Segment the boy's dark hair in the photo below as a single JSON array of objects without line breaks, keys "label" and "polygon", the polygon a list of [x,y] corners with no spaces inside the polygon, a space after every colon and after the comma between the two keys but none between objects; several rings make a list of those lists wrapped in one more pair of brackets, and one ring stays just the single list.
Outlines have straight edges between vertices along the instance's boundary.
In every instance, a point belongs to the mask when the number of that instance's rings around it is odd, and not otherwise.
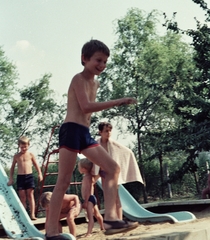
[{"label": "boy's dark hair", "polygon": [[98,130],[101,131],[103,131],[104,127],[110,127],[108,128],[112,129],[112,125],[110,123],[106,122],[100,122],[98,126]]},{"label": "boy's dark hair", "polygon": [[[92,57],[95,52],[101,52],[108,56],[109,58],[110,52],[110,51],[108,47],[102,42],[101,41],[93,39],[88,42],[87,42],[83,45],[81,54],[85,57],[83,58],[90,59]],[[82,64],[84,67],[84,63],[82,60]]]}]

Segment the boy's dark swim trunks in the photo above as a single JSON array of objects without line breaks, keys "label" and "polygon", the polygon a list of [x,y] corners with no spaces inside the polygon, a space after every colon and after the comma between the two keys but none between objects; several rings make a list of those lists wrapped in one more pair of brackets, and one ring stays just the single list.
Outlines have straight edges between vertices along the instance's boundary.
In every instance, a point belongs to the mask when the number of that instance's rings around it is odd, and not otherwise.
[{"label": "boy's dark swim trunks", "polygon": [[88,201],[92,203],[94,207],[97,203],[97,200],[95,196],[96,195],[90,195]]},{"label": "boy's dark swim trunks", "polygon": [[17,190],[21,190],[32,189],[30,188],[34,189],[35,187],[34,179],[33,174],[26,174],[22,175],[17,175]]},{"label": "boy's dark swim trunks", "polygon": [[59,147],[61,148],[65,148],[72,151],[76,152],[81,153],[81,151],[87,148],[94,147],[99,145],[99,143],[92,138],[89,131],[89,128],[79,124],[71,122],[68,122],[61,125],[59,132]]}]

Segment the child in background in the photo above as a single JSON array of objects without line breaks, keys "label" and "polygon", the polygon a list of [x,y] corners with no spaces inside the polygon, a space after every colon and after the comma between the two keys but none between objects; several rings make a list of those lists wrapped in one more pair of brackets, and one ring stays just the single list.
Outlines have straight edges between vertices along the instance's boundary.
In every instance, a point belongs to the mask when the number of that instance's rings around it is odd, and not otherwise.
[{"label": "child in background", "polygon": [[18,169],[17,182],[17,188],[20,200],[25,208],[27,207],[26,201],[28,198],[30,210],[30,216],[32,220],[36,220],[35,213],[35,209],[34,190],[35,186],[34,182],[34,178],[32,172],[32,166],[33,166],[37,169],[39,181],[42,181],[43,179],[42,173],[40,168],[38,165],[34,155],[30,152],[29,153],[28,149],[30,145],[30,142],[28,138],[24,136],[21,136],[18,141],[18,145],[20,149],[20,152],[14,155],[12,164],[10,170],[10,175],[9,180],[7,184],[9,186],[13,184],[13,178],[15,166],[17,164]]},{"label": "child in background", "polygon": [[83,201],[84,199],[83,208],[85,208],[86,209],[89,222],[88,223],[88,230],[85,236],[86,237],[90,237],[91,235],[94,224],[94,220],[93,216],[95,216],[100,226],[101,230],[104,230],[103,222],[103,218],[99,211],[97,204],[97,200],[94,194],[94,185],[96,181],[96,179],[90,173],[93,166],[93,163],[88,160],[87,158],[82,158],[78,163],[78,169],[81,174],[83,174],[82,186],[81,190]]},{"label": "child in background", "polygon": [[[61,219],[66,217],[66,220],[68,224],[69,228],[69,232],[76,237],[76,226],[74,220],[79,214],[81,210],[81,204],[77,195],[71,194],[65,194],[63,199],[62,206],[60,214],[59,220]],[[45,192],[41,195],[40,200],[40,205],[44,208],[46,212],[46,217],[45,228],[46,230],[46,225],[49,219],[49,205],[52,194],[52,192]],[[62,233],[62,226],[60,222],[60,220],[58,223],[59,228],[59,232]]]},{"label": "child in background", "polygon": [[[137,181],[142,183],[144,185],[141,175],[136,159],[133,153],[130,149],[111,139],[112,126],[111,123],[107,122],[100,122],[98,126],[98,127],[100,138],[96,140],[100,143],[100,144],[120,166],[120,172],[118,180],[118,185],[123,184],[129,182],[133,182]],[[102,179],[102,187],[104,187],[104,178],[106,174],[101,168],[99,171],[99,167],[94,164],[93,163],[92,175],[100,175]],[[123,213],[120,198],[119,193],[117,193],[116,206],[116,211],[119,219],[123,219]]]}]

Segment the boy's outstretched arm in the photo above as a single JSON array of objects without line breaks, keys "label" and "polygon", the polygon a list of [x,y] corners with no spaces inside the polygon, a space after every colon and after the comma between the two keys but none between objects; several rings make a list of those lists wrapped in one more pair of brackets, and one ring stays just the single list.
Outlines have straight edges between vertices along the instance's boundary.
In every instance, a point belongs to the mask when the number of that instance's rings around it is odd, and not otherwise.
[{"label": "boy's outstretched arm", "polygon": [[[85,114],[99,111],[117,106],[130,104],[134,104],[137,102],[136,99],[135,99],[131,97],[122,98],[113,100],[111,100],[104,102],[95,102],[95,96],[93,99],[89,99],[88,95],[87,94],[86,86],[84,83],[84,78],[83,80],[81,74],[77,74],[72,80],[71,84],[73,88],[77,98],[79,104],[81,109]],[[97,88],[98,90],[99,85],[98,81],[95,80],[95,87],[97,92]]]}]

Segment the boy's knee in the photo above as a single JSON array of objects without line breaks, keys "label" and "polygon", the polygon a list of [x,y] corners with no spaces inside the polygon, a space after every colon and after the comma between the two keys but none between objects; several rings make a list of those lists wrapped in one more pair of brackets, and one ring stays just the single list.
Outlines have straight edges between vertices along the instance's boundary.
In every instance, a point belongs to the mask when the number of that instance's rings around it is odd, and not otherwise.
[{"label": "boy's knee", "polygon": [[21,201],[26,201],[26,196],[22,195],[20,196],[19,197]]},{"label": "boy's knee", "polygon": [[120,166],[115,162],[113,162],[112,166],[111,164],[106,168],[108,169],[101,170],[99,171],[99,175],[103,178],[105,178],[107,174],[112,177],[113,177],[117,176],[118,178],[120,171]]},{"label": "boy's knee", "polygon": [[112,176],[119,176],[120,172],[120,167],[117,163],[115,164],[111,167],[110,166],[109,172],[111,175]]},{"label": "boy's knee", "polygon": [[24,198],[25,199],[21,198],[20,199],[21,203],[26,204],[26,199]]}]

